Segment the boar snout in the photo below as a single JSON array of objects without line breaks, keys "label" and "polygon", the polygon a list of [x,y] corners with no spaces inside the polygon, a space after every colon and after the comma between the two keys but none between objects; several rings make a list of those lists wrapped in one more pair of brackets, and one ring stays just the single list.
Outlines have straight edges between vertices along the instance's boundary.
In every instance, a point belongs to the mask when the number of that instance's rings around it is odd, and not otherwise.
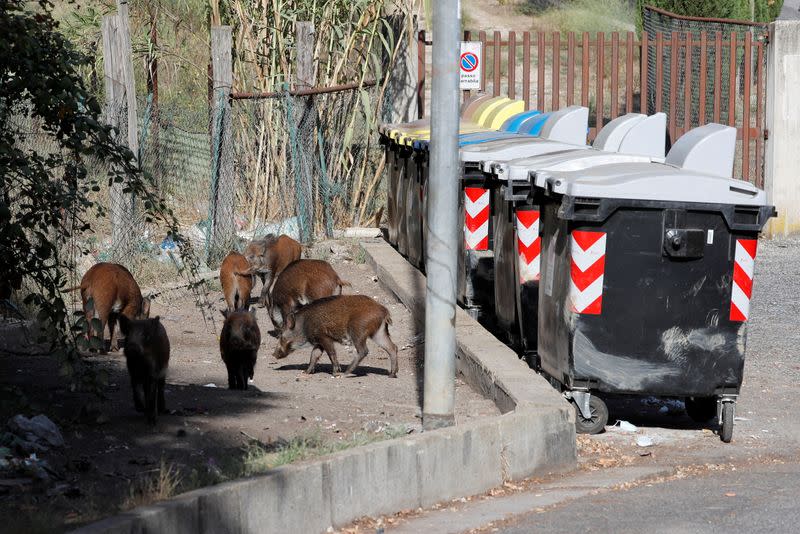
[{"label": "boar snout", "polygon": [[292,342],[280,338],[278,345],[275,350],[273,354],[274,358],[279,360],[287,357],[292,351]]}]

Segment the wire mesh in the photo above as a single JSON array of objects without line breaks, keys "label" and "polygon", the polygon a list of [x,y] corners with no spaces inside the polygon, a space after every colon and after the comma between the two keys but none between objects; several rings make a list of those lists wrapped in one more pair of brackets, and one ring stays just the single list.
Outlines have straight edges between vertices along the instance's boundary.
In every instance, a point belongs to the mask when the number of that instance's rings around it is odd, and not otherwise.
[{"label": "wire mesh", "polygon": [[[293,96],[286,91],[270,98],[235,100],[231,109],[232,147],[235,155],[231,171],[223,169],[221,173],[231,172],[235,187],[234,220],[236,232],[227,248],[239,248],[244,241],[271,233],[284,233],[306,243],[321,237],[331,237],[336,228],[374,224],[385,199],[385,187],[382,181],[383,155],[372,134],[381,105],[378,86],[307,96]],[[231,215],[219,213],[219,217]]]},{"label": "wire mesh", "polygon": [[[662,111],[669,114],[673,112],[682,119],[684,128],[697,126],[714,120],[728,122],[728,110],[738,102],[731,102],[731,79],[736,85],[732,91],[740,101],[744,93],[745,37],[750,32],[754,42],[764,42],[767,38],[767,32],[763,25],[737,22],[705,21],[672,16],[659,10],[655,10],[645,7],[643,11],[643,30],[651,41],[648,50],[648,99],[647,103],[648,113]],[[689,116],[684,116],[684,95],[686,91],[686,84],[690,84],[691,103]],[[656,35],[661,32],[665,45],[661,57],[657,59]],[[691,40],[689,66],[690,75],[687,77],[685,46],[688,35]],[[751,65],[754,73],[757,68],[757,47],[751,49]],[[700,77],[705,78],[705,91],[700,95]],[[704,52],[700,43],[703,32],[706,36],[706,47]],[[662,100],[660,109],[656,109],[656,98],[660,93]],[[701,99],[704,105],[704,118],[700,117]],[[732,53],[731,35],[737,39]],[[677,32],[678,42],[673,41],[673,32]],[[731,73],[731,53],[735,67]],[[718,38],[722,45],[717,49],[716,42]],[[747,80],[754,80],[755,76],[748,76]],[[762,61],[766,66],[766,53]],[[715,108],[720,115],[715,118]],[[661,73],[656,72],[660,64]],[[674,101],[676,109],[672,109]]]}]

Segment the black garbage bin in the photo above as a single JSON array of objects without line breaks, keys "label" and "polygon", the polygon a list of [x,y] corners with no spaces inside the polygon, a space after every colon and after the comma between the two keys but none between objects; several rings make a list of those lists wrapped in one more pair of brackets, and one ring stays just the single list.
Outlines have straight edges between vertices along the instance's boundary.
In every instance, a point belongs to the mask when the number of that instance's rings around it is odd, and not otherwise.
[{"label": "black garbage bin", "polygon": [[666,122],[666,114],[660,113],[649,116],[633,112],[613,119],[602,128],[589,149],[562,150],[555,152],[544,150],[527,157],[494,164],[491,169],[496,181],[499,193],[494,199],[498,205],[491,206],[494,217],[494,310],[497,328],[514,348],[520,350],[531,365],[536,367],[536,353],[538,292],[540,264],[539,217],[538,207],[530,202],[531,179],[534,172],[539,170],[572,171],[614,163],[664,161]]},{"label": "black garbage bin", "polygon": [[766,203],[766,195],[751,184],[662,164],[632,163],[597,167],[577,172],[551,173],[536,190],[541,212],[541,280],[539,288],[538,346],[540,368],[576,403],[578,431],[600,432],[609,417],[601,394],[661,395],[687,398],[690,414],[708,420],[718,416],[723,442],[731,440],[735,402],[742,382],[746,339],[746,328],[758,234],[775,209]]}]

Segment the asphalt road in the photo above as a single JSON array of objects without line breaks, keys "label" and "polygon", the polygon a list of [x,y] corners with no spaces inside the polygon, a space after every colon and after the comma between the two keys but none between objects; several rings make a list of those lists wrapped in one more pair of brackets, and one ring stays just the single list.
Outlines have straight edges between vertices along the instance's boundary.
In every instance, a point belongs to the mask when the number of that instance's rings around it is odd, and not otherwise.
[{"label": "asphalt road", "polygon": [[[660,399],[635,399],[609,404],[612,423],[619,418],[637,425],[636,433],[624,433],[619,426],[609,426],[604,433],[580,440],[580,469],[554,481],[535,484],[511,495],[483,497],[423,512],[399,525],[386,528],[387,533],[439,532],[443,534],[466,532],[654,532],[661,533],[800,532],[800,420],[796,408],[800,377],[800,239],[760,240],[758,251],[748,333],[744,380],[737,407],[733,443],[721,444],[714,425],[695,425],[684,413],[682,403]],[[647,436],[654,444],[648,448],[639,446],[636,439]]]},{"label": "asphalt road", "polygon": [[508,534],[523,534],[539,532],[666,533],[723,533],[798,532],[800,528],[800,507],[798,503],[798,489],[800,485],[800,463],[770,463],[763,465],[750,466],[744,469],[718,471],[708,475],[674,480],[636,487],[626,491],[607,492],[570,501],[549,511],[518,516],[512,523],[504,525],[497,531]]}]

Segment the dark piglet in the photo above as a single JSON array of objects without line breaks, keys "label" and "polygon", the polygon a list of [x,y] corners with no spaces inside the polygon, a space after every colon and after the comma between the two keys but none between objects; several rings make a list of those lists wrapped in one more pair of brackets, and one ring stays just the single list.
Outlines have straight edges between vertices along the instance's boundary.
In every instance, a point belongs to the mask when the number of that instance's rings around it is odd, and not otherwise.
[{"label": "dark piglet", "polygon": [[282,328],[289,314],[295,311],[300,307],[318,299],[342,293],[342,286],[350,286],[351,284],[340,279],[338,275],[330,264],[322,260],[303,259],[294,262],[287,267],[278,278],[272,292],[270,315],[273,325],[277,328]]},{"label": "dark piglet", "polygon": [[366,340],[371,339],[388,353],[391,365],[389,376],[396,377],[398,371],[397,348],[391,339],[388,330],[391,320],[389,312],[386,308],[369,297],[361,295],[344,295],[320,299],[300,309],[289,316],[274,354],[275,359],[283,359],[298,347],[309,345],[313,347],[307,373],[312,374],[323,351],[328,354],[332,364],[334,374],[339,373],[340,369],[334,344],[350,339],[358,354],[346,370],[349,375],[368,354]]},{"label": "dark piglet", "polygon": [[170,343],[166,332],[158,316],[152,319],[138,320],[129,320],[124,314],[120,319],[120,327],[125,337],[124,352],[131,381],[135,409],[140,412],[144,411],[148,423],[155,424],[157,412],[163,413],[165,409],[164,389],[170,354]]},{"label": "dark piglet", "polygon": [[226,318],[220,335],[220,350],[222,359],[227,366],[229,389],[248,390],[248,378],[253,378],[257,355],[261,342],[261,337],[255,314],[255,309],[248,311],[222,312]]},{"label": "dark piglet", "polygon": [[260,305],[270,308],[270,294],[273,284],[288,265],[301,258],[302,245],[290,237],[285,235],[276,236],[273,234],[269,234],[261,239],[254,240],[246,247],[244,255],[250,267],[244,274],[258,275],[262,282],[262,288],[259,300]]},{"label": "dark piglet", "polygon": [[[93,265],[84,275],[79,286],[71,289],[72,290],[80,288],[84,312],[87,322],[90,326],[89,335],[98,336],[102,341],[107,323],[110,337],[109,343],[110,350],[115,351],[118,347],[118,340],[114,340],[114,332],[117,319],[123,317],[130,319],[146,319],[149,315],[150,301],[144,298],[138,285],[129,271],[122,265],[104,262]],[[94,332],[91,327],[91,318],[98,318],[101,324],[100,332]],[[105,352],[105,343],[103,343],[103,352]]]}]

